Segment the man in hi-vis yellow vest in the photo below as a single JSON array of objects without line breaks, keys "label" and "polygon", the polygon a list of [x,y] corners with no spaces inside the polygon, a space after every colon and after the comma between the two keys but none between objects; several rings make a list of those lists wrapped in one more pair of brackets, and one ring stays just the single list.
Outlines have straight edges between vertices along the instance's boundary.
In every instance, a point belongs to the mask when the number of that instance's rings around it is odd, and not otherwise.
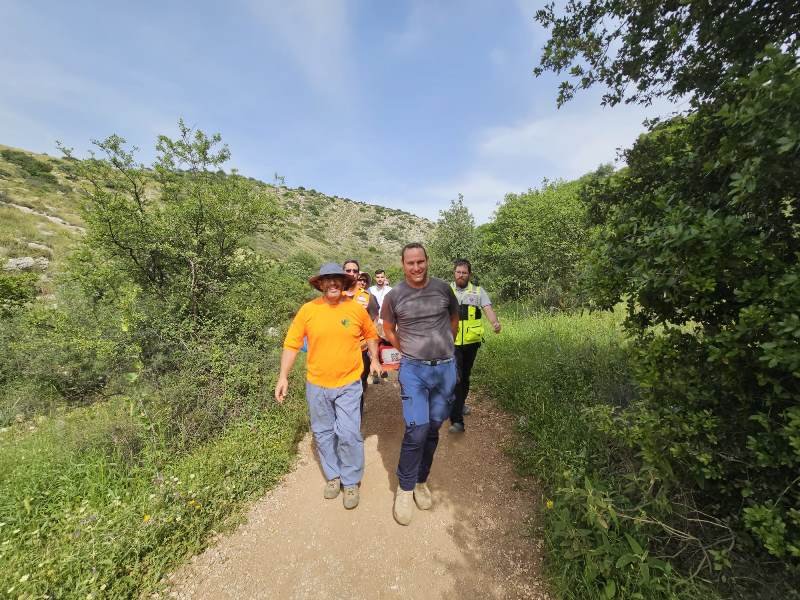
[{"label": "man in hi-vis yellow vest", "polygon": [[459,377],[454,392],[454,399],[450,415],[451,425],[448,431],[452,433],[461,433],[465,432],[464,421],[465,400],[469,392],[470,375],[480,344],[484,341],[482,315],[485,314],[492,326],[495,333],[500,333],[501,325],[491,305],[491,301],[484,289],[471,283],[471,263],[465,259],[460,259],[454,262],[454,281],[451,286],[459,303],[459,328],[455,340],[455,355]]}]

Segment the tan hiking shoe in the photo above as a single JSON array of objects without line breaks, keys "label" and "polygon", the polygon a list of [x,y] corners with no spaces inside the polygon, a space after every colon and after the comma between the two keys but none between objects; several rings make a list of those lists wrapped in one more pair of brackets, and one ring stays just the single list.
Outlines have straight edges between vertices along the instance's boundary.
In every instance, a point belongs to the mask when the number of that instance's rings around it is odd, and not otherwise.
[{"label": "tan hiking shoe", "polygon": [[413,495],[413,491],[405,491],[398,487],[395,498],[393,512],[394,517],[397,522],[402,525],[408,525],[412,519],[414,508]]},{"label": "tan hiking shoe", "polygon": [[417,507],[421,510],[429,510],[432,506],[432,496],[430,490],[427,485],[427,483],[417,483],[413,492],[413,497]]},{"label": "tan hiking shoe", "polygon": [[327,481],[324,491],[324,499],[333,499],[337,497],[340,491],[341,484],[340,483],[340,479],[339,477]]},{"label": "tan hiking shoe", "polygon": [[357,485],[351,486],[345,486],[343,489],[344,494],[343,503],[345,509],[352,509],[358,506],[359,502],[359,489]]}]

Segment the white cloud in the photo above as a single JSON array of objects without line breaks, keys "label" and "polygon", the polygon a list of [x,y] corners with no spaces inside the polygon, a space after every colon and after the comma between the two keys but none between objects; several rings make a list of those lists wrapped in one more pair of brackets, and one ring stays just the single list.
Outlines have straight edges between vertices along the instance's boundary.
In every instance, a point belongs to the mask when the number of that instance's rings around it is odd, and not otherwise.
[{"label": "white cloud", "polygon": [[266,26],[270,33],[283,45],[315,91],[329,99],[344,102],[351,96],[354,80],[354,62],[351,45],[352,41],[351,20],[346,0],[294,0],[290,2],[249,0],[248,5],[252,13]]},{"label": "white cloud", "polygon": [[645,129],[642,123],[645,118],[669,114],[674,108],[671,104],[663,103],[647,108],[632,106],[605,108],[592,103],[593,99],[587,98],[583,101],[575,101],[554,115],[545,117],[531,116],[511,124],[485,128],[475,135],[472,156],[462,174],[426,186],[416,194],[422,200],[412,208],[419,214],[434,219],[438,216],[438,212],[460,193],[464,194],[465,202],[478,223],[486,222],[507,193],[518,193],[540,186],[544,179],[574,179],[596,168],[601,164],[615,161],[618,149],[630,147]]},{"label": "white cloud", "polygon": [[[464,197],[464,202],[479,224],[488,221],[500,201],[510,192],[519,192],[527,190],[528,186],[516,181],[500,178],[488,172],[476,171],[419,187],[413,187],[398,183],[396,189],[389,189],[387,194],[373,194],[367,200],[368,202],[398,208],[428,219],[435,221],[439,218],[439,211],[449,208],[450,201],[456,199],[460,192]],[[384,188],[391,187],[388,183]]]},{"label": "white cloud", "polygon": [[611,108],[596,106],[583,109],[577,104],[571,104],[549,117],[529,117],[513,124],[488,128],[478,135],[477,152],[481,159],[495,163],[510,165],[518,165],[545,164],[550,168],[548,177],[574,178],[586,173],[602,163],[613,162],[617,157],[618,149],[630,147],[645,129],[643,122],[646,118],[665,113],[667,106],[645,108],[636,106],[619,106]]},{"label": "white cloud", "polygon": [[525,191],[528,186],[522,185],[517,181],[503,178],[486,171],[472,171],[459,177],[424,188],[419,195],[426,201],[419,208],[421,214],[432,219],[438,218],[438,211],[449,207],[450,201],[457,198],[459,193],[463,194],[465,203],[479,224],[488,221],[499,203],[503,200],[507,193]]}]

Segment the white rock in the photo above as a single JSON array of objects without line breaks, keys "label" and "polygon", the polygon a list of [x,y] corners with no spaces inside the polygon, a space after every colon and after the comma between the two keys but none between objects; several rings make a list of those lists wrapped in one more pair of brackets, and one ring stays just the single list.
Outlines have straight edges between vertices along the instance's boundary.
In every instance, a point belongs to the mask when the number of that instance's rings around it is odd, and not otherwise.
[{"label": "white rock", "polygon": [[28,242],[27,245],[29,248],[37,250],[44,251],[48,253],[52,253],[51,249],[48,246],[34,242]]},{"label": "white rock", "polygon": [[6,271],[19,271],[44,270],[49,266],[49,259],[42,257],[35,258],[31,257],[20,257],[18,258],[12,258],[7,261],[3,268]]}]

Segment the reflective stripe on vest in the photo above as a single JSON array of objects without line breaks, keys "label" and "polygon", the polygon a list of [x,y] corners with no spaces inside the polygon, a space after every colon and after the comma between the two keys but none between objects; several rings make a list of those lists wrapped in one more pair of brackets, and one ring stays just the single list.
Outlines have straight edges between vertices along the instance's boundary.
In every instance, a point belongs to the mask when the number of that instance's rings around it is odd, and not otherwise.
[{"label": "reflective stripe on vest", "polygon": [[[484,341],[483,332],[482,313],[480,305],[481,291],[480,286],[475,286],[471,283],[469,283],[459,302],[459,329],[455,341],[455,345],[464,345],[476,343],[480,343]],[[454,282],[450,284],[455,293],[456,287]]]}]

